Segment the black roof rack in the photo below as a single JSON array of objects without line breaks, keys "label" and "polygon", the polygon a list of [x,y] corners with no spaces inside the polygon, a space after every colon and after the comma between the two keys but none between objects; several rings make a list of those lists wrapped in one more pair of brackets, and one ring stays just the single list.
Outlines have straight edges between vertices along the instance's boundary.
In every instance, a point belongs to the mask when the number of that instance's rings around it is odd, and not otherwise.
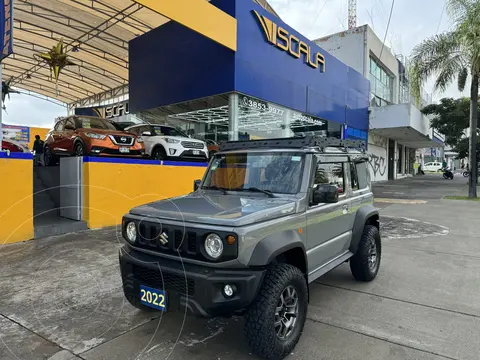
[{"label": "black roof rack", "polygon": [[270,139],[238,141],[228,141],[221,144],[220,151],[233,150],[240,150],[260,148],[267,148],[271,149],[278,148],[285,148],[300,149],[313,147],[317,147],[323,149],[330,147],[343,148],[353,148],[365,151],[365,145],[364,141],[358,140],[346,140],[330,137],[325,137],[313,135],[308,135],[301,137],[280,138]]}]

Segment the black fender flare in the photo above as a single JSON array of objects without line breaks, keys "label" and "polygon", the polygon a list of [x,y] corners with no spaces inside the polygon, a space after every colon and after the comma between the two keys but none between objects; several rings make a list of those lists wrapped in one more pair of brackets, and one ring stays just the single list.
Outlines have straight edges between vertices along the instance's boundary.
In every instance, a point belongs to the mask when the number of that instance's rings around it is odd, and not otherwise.
[{"label": "black fender flare", "polygon": [[82,138],[79,136],[75,137],[75,138],[73,142],[73,148],[75,151],[75,146],[78,142],[82,143],[82,146],[83,144],[85,151],[86,149],[86,145]]},{"label": "black fender flare", "polygon": [[359,243],[361,239],[365,225],[370,224],[379,227],[379,212],[373,205],[369,204],[361,207],[357,210],[353,227],[352,232],[352,238],[349,250],[355,254],[358,248]]},{"label": "black fender flare", "polygon": [[165,148],[162,144],[158,143],[157,143],[152,147],[150,155],[152,158],[155,151],[156,150],[160,148],[163,149],[164,152],[166,156],[168,156],[167,152]]},{"label": "black fender flare", "polygon": [[304,259],[307,271],[308,271],[308,260],[306,255],[305,246],[296,230],[288,230],[276,233],[270,235],[258,242],[253,251],[249,261],[248,266],[264,266],[268,265],[278,256],[294,248],[301,248],[304,255]]}]

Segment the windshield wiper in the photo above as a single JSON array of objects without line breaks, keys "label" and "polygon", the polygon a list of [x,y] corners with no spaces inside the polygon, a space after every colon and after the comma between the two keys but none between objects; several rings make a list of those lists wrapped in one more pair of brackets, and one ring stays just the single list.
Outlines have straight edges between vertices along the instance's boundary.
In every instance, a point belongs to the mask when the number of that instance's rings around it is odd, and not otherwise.
[{"label": "windshield wiper", "polygon": [[203,186],[202,189],[213,190],[218,190],[222,192],[222,194],[227,195],[228,193],[225,188],[219,187],[215,185],[210,185],[212,186]]},{"label": "windshield wiper", "polygon": [[258,192],[263,193],[272,198],[273,198],[277,197],[273,194],[273,192],[269,190],[265,190],[254,187],[250,187],[248,188],[238,188],[234,190],[239,191],[245,191]]}]

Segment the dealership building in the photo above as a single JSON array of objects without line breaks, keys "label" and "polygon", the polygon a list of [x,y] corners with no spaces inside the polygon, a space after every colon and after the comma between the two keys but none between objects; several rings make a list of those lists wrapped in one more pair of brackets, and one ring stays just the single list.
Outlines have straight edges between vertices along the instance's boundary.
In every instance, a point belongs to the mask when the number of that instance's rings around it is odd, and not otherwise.
[{"label": "dealership building", "polygon": [[[168,17],[171,21],[160,21],[158,26],[130,39],[128,43],[128,82],[113,89],[84,98],[76,87],[60,83],[59,99],[68,104],[69,113],[109,117],[117,121],[150,122],[177,126],[193,137],[218,141],[273,138],[310,134],[363,140],[367,145],[369,128],[370,84],[362,69],[348,65],[283,22],[268,4],[242,0],[217,0],[198,2],[197,9],[187,9],[174,0],[160,2],[138,1],[151,7],[152,14]],[[193,180],[202,177],[206,164],[103,158],[62,158],[55,181],[50,173],[41,182],[62,190],[53,192],[46,189],[62,220],[62,226],[56,227],[47,221],[38,222],[42,215],[35,210],[41,200],[32,182],[32,163],[26,154],[18,157],[1,154],[0,164],[2,170],[17,174],[9,180],[16,192],[6,195],[6,201],[0,205],[0,226],[0,239],[4,242],[14,242],[49,235],[48,231],[71,231],[63,220],[67,219],[90,228],[119,225],[123,214],[133,207],[154,200],[184,194],[192,190]],[[23,86],[51,97],[55,95],[47,87]],[[88,58],[80,44],[72,56]],[[6,61],[6,69],[11,69],[18,56]],[[106,70],[114,72],[116,68],[112,65]],[[29,180],[18,182],[19,176]],[[26,83],[35,79],[31,74]],[[114,82],[106,78],[102,83]],[[85,74],[93,70],[86,67]],[[148,19],[146,12],[141,19]]]}]

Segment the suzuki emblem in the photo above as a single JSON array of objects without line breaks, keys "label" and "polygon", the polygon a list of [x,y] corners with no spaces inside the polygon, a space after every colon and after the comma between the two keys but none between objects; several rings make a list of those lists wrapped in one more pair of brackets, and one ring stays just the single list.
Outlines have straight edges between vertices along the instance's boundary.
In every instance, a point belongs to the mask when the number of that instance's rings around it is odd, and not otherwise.
[{"label": "suzuki emblem", "polygon": [[123,142],[126,142],[127,141],[126,137],[122,137],[119,139]]},{"label": "suzuki emblem", "polygon": [[166,245],[168,242],[168,236],[164,231],[160,236],[160,241],[162,245]]}]

